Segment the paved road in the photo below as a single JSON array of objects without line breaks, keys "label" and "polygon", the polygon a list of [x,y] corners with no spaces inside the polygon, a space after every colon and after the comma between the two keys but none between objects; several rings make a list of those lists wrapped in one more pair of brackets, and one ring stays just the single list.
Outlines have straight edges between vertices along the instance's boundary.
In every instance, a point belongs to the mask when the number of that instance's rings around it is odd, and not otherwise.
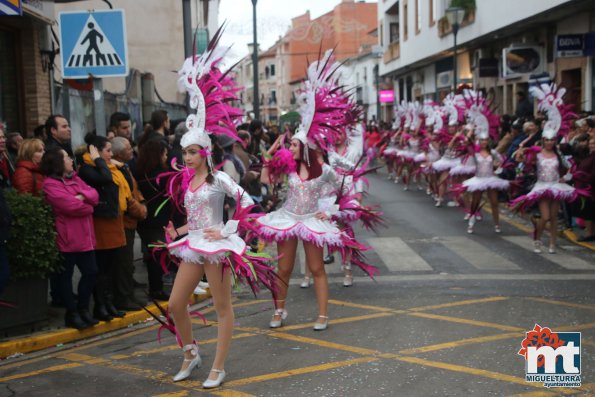
[{"label": "paved road", "polygon": [[[297,265],[288,301],[289,316],[285,327],[276,331],[267,328],[272,308],[267,295],[255,299],[247,293],[237,293],[234,299],[237,325],[231,353],[227,364],[228,380],[221,389],[208,392],[199,387],[206,376],[214,353],[216,332],[212,307],[203,308],[209,323],[195,322],[195,333],[200,340],[204,366],[194,372],[191,381],[174,384],[171,380],[181,361],[180,353],[169,334],[159,343],[156,339],[156,328],[152,323],[78,346],[69,346],[0,365],[0,396],[121,396],[363,396],[523,396],[592,395],[595,389],[595,259],[591,252],[562,243],[558,253],[537,255],[531,252],[531,242],[526,233],[504,222],[502,235],[495,235],[489,222],[478,223],[475,234],[468,236],[461,212],[453,208],[435,208],[423,191],[404,191],[380,176],[372,177],[370,201],[380,202],[391,226],[376,235],[364,235],[375,250],[368,256],[382,271],[374,282],[360,275],[352,288],[342,288],[339,264],[328,265],[331,278],[331,325],[326,332],[315,332],[310,328],[316,314],[313,289],[299,289],[300,273]],[[583,386],[579,389],[545,389],[538,384],[525,382],[525,360],[517,354],[525,334],[537,324],[549,327],[554,331],[582,332],[581,368]]]}]

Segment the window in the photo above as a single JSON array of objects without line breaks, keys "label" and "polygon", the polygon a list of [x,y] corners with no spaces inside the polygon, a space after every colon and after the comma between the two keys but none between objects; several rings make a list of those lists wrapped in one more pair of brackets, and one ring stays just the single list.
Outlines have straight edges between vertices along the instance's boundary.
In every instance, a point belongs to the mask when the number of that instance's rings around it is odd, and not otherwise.
[{"label": "window", "polygon": [[269,69],[270,71],[270,76],[273,77],[275,76],[275,65],[273,64],[271,64]]},{"label": "window", "polygon": [[390,43],[394,43],[399,41],[399,24],[398,22],[394,22],[389,24],[389,31]]},{"label": "window", "polygon": [[415,0],[415,33],[419,35],[421,28],[421,5],[420,0]]},{"label": "window", "polygon": [[405,41],[407,40],[408,36],[408,4],[407,0],[403,0],[403,36]]},{"label": "window", "polygon": [[436,22],[436,12],[437,10],[436,0],[429,0],[429,17],[430,21],[429,25],[430,27],[434,25]]},{"label": "window", "polygon": [[269,101],[269,105],[276,105],[277,103],[276,92],[275,90],[271,90]]}]

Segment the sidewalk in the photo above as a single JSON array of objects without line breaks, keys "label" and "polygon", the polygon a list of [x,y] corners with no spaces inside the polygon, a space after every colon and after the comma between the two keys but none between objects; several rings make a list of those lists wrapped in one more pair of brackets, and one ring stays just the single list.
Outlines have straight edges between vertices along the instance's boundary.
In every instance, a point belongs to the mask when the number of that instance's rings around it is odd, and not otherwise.
[{"label": "sidewalk", "polygon": [[[154,321],[148,313],[141,309],[134,311],[128,311],[123,318],[115,318],[109,322],[102,322],[90,328],[81,331],[71,328],[64,328],[64,309],[49,306],[48,319],[40,323],[8,331],[8,336],[0,339],[0,361],[11,356],[16,356],[66,344],[102,335],[111,332],[132,327],[138,324]],[[146,268],[142,261],[142,256],[140,250],[140,240],[137,235],[137,241],[135,245],[135,270],[134,279],[142,283],[147,283],[147,275]],[[193,305],[210,299],[210,294],[205,295],[193,295],[191,298]],[[144,287],[134,291],[138,298],[147,299]],[[160,314],[159,310],[153,303],[146,308],[155,314]],[[75,286],[78,281],[79,273],[75,272],[73,283]],[[170,293],[171,285],[165,283],[165,291]],[[168,302],[159,302],[163,308],[167,308]]]}]

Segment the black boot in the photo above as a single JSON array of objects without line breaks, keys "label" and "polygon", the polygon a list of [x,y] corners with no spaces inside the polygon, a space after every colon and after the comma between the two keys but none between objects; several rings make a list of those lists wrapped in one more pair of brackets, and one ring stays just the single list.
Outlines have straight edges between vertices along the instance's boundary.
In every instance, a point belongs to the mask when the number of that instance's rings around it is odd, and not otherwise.
[{"label": "black boot", "polygon": [[88,325],[80,316],[78,312],[74,311],[67,311],[65,315],[65,326],[70,328],[74,328],[78,330],[81,330],[89,327],[89,323]]},{"label": "black boot", "polygon": [[89,326],[93,326],[99,323],[99,321],[91,316],[88,310],[86,309],[79,309],[79,314],[82,320],[88,324]]},{"label": "black boot", "polygon": [[105,305],[101,304],[96,304],[94,309],[94,313],[93,317],[101,321],[111,321],[113,318],[108,312]]},{"label": "black boot", "polygon": [[107,301],[109,302],[106,302],[105,307],[106,308],[109,315],[115,318],[121,318],[125,316],[126,312],[116,309],[111,301]]}]

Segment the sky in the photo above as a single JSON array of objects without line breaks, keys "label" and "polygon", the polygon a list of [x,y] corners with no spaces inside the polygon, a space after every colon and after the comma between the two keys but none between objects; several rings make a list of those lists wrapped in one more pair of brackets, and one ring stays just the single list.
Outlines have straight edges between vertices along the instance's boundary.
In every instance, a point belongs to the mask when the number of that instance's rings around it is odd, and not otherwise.
[{"label": "sky", "polygon": [[[278,38],[286,32],[291,24],[291,18],[302,15],[309,9],[312,20],[332,10],[342,0],[257,0],[257,32],[260,49],[264,51],[274,44]],[[231,59],[237,60],[248,54],[247,44],[253,42],[252,19],[252,0],[221,0],[219,10],[219,25],[226,21],[228,25],[221,40],[222,44],[233,45],[229,55]]]}]

